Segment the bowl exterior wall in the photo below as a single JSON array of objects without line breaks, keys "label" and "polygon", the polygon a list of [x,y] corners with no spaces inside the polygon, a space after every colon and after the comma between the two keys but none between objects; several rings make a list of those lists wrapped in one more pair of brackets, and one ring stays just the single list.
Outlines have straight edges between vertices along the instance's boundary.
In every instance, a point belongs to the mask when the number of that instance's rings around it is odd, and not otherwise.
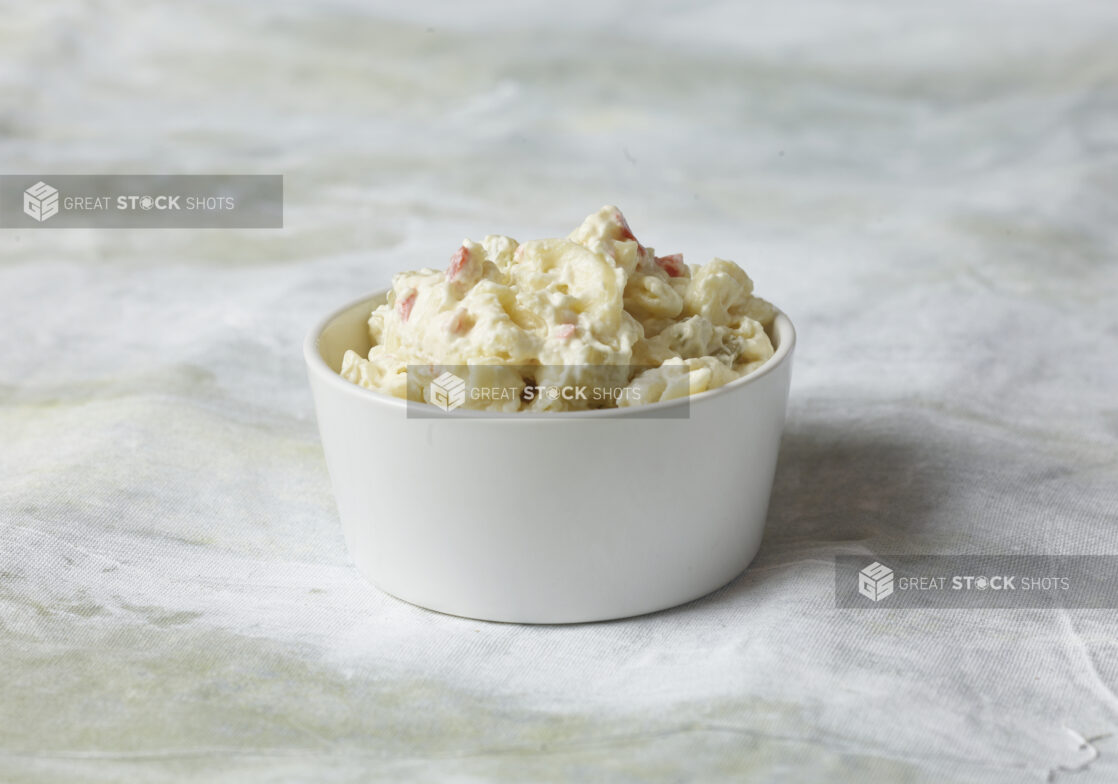
[{"label": "bowl exterior wall", "polygon": [[[407,418],[404,410],[310,370],[310,379],[326,459],[349,551],[361,572],[382,590],[409,602],[445,613],[487,620],[530,623],[585,622],[638,615],[688,602],[729,582],[749,564],[760,546],[780,443],[791,375],[791,355],[775,367],[736,389],[692,400],[687,418],[575,418],[547,419]],[[323,356],[337,351],[321,346]],[[330,340],[344,339],[336,329]]]}]

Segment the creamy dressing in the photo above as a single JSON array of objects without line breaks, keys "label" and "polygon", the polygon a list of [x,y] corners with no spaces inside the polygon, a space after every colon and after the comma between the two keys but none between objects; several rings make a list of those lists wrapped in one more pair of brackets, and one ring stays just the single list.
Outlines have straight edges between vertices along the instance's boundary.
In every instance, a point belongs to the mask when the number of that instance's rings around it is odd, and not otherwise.
[{"label": "creamy dressing", "polygon": [[[639,243],[618,208],[609,205],[589,216],[566,238],[521,242],[493,234],[479,243],[467,240],[453,253],[446,271],[427,269],[397,274],[385,304],[375,309],[368,322],[373,346],[366,358],[348,350],[340,374],[353,383],[398,397],[428,400],[426,386],[445,366],[465,366],[468,384],[507,392],[467,398],[464,407],[493,410],[571,410],[653,403],[714,389],[755,370],[774,354],[769,335],[775,311],[769,303],[753,295],[753,282],[737,264],[717,258],[704,265],[690,267],[680,254],[656,256],[653,249]],[[580,384],[616,390],[616,395],[570,399],[532,394],[533,387]]]}]

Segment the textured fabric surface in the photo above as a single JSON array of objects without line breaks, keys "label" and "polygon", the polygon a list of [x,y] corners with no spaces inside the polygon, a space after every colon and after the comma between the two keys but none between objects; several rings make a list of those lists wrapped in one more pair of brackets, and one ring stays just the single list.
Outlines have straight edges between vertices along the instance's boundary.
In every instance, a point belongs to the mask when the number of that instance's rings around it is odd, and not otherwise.
[{"label": "textured fabric surface", "polygon": [[[0,151],[6,172],[284,173],[287,203],[283,231],[0,231],[0,663],[0,777],[4,781],[736,780],[1029,782],[1118,780],[1118,625],[1113,611],[863,611],[834,609],[832,559],[838,553],[1118,553],[1118,8],[1112,3],[716,3],[565,3],[516,11],[469,3],[428,11],[416,5],[75,2],[7,4],[0,26]],[[464,235],[552,236],[606,202],[621,204],[642,241],[699,262],[717,254],[737,260],[800,329],[790,411],[764,543],[754,566],[722,591],[682,607],[633,620],[559,628],[489,624],[424,612],[371,589],[348,564],[314,421],[299,345],[313,321],[342,302],[384,285],[393,270],[442,264]]]}]

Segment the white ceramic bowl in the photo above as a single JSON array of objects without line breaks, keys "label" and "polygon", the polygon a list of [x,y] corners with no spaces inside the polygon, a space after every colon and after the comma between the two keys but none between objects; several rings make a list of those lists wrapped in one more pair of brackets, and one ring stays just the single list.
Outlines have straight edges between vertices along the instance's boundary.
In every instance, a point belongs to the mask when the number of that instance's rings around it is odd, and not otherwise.
[{"label": "white ceramic bowl", "polygon": [[689,406],[686,418],[648,418],[651,406],[553,414],[547,418],[498,415],[462,418],[407,418],[407,402],[358,387],[337,375],[346,349],[368,353],[367,318],[386,295],[382,292],[355,301],[325,318],[309,334],[303,346],[325,454],[349,551],[361,572],[383,591],[414,604],[454,615],[505,622],[556,623],[604,620],[647,613],[693,600],[729,582],[749,564],[760,546],[784,420],[796,333],[789,319],[779,312],[774,327],[775,355],[759,370],[719,389],[654,407]]}]

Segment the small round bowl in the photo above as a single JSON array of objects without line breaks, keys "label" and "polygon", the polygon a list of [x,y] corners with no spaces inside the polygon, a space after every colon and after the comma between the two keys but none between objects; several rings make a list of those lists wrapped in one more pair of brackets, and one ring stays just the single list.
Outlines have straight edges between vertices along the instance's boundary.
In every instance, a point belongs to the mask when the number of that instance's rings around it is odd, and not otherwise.
[{"label": "small round bowl", "polygon": [[484,620],[527,623],[587,622],[633,616],[683,604],[723,586],[746,568],[760,546],[783,426],[796,336],[791,321],[778,311],[773,330],[774,356],[758,370],[723,387],[685,399],[629,408],[523,416],[516,414],[436,418],[407,417],[408,402],[359,387],[337,374],[346,349],[369,352],[368,316],[386,297],[383,291],[348,304],[322,320],[305,339],[304,350],[325,455],[349,551],[360,571],[382,590],[408,602],[445,613]]}]

